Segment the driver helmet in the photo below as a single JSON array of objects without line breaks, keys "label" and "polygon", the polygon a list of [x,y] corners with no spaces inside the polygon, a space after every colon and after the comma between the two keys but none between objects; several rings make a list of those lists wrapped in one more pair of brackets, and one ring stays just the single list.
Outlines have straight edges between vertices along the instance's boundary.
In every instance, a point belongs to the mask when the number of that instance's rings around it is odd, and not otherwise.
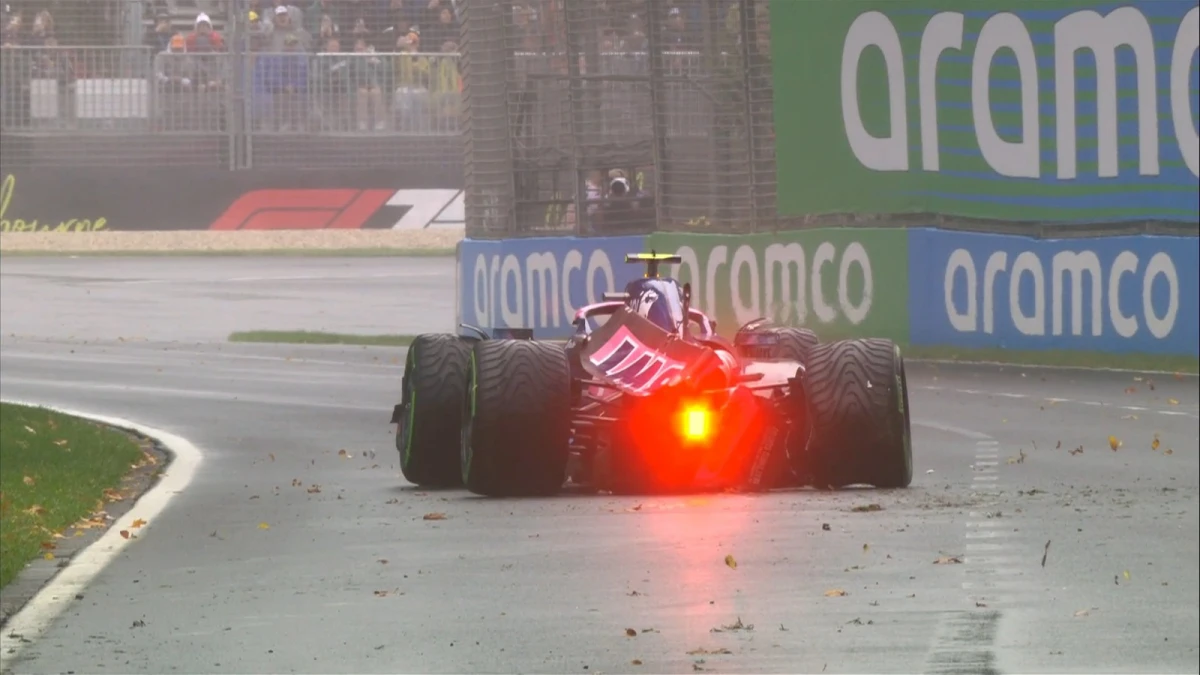
[{"label": "driver helmet", "polygon": [[671,333],[678,332],[683,321],[682,294],[675,279],[654,278],[652,279],[638,279],[629,283],[626,288],[629,298],[630,308],[641,316],[665,331]]}]

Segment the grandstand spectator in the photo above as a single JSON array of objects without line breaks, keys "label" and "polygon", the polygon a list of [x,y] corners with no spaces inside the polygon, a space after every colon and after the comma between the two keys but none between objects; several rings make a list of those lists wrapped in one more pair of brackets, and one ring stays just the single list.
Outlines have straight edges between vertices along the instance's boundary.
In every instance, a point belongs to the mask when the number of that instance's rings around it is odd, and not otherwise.
[{"label": "grandstand spectator", "polygon": [[[270,46],[270,51],[276,53],[295,51],[287,48],[289,44],[299,45],[299,50],[308,51],[311,47],[311,37],[308,32],[304,30],[298,22],[293,21],[291,15],[292,9],[282,3],[275,6],[274,28],[271,35]],[[294,42],[288,41],[294,38]]]},{"label": "grandstand spectator", "polygon": [[281,32],[277,23],[273,37],[279,36],[281,40],[280,51],[256,55],[253,77],[256,110],[270,122],[270,126],[282,131],[290,131],[297,127],[302,127],[307,111],[303,104],[308,88],[308,55],[304,53],[297,31]]},{"label": "grandstand spectator", "polygon": [[281,7],[286,9],[290,23],[300,29],[304,29],[305,23],[305,14],[303,10],[295,4],[284,0],[272,0],[275,8],[274,11],[277,16],[280,14],[279,10]]},{"label": "grandstand spectator", "polygon": [[340,28],[330,14],[321,15],[317,30],[317,38],[319,42],[324,43],[331,39],[336,38],[340,33]]},{"label": "grandstand spectator", "polygon": [[269,40],[272,24],[265,22],[258,12],[254,10],[250,10],[248,16],[248,24],[249,46],[251,52],[259,52],[264,51],[269,44]]},{"label": "grandstand spectator", "polygon": [[691,51],[700,49],[700,42],[695,31],[691,30],[687,21],[679,6],[669,8],[663,39],[665,49],[673,51]]},{"label": "grandstand spectator", "polygon": [[52,14],[47,10],[42,10],[35,15],[31,29],[31,35],[30,44],[33,46],[43,45],[46,39],[54,36],[54,28],[55,24]]},{"label": "grandstand spectator", "polygon": [[185,37],[187,53],[196,53],[221,52],[226,51],[224,40],[220,33],[214,30],[211,19],[207,13],[201,13],[196,17],[194,29]]},{"label": "grandstand spectator", "polygon": [[314,112],[318,117],[321,131],[343,131],[353,102],[353,87],[351,56],[342,52],[341,43],[337,36],[324,41],[324,45],[313,61],[314,70],[311,74],[310,86],[316,89],[317,108]]},{"label": "grandstand spectator", "polygon": [[453,9],[446,6],[440,10],[437,21],[428,26],[426,33],[426,43],[439,47],[448,41],[457,42],[459,35],[458,24]]},{"label": "grandstand spectator", "polygon": [[355,56],[352,61],[352,81],[356,89],[356,109],[358,129],[365,132],[370,127],[373,116],[375,130],[386,130],[386,112],[382,96],[383,89],[390,89],[391,76],[390,57],[385,59],[376,53],[373,45],[369,45],[365,39],[357,39],[354,46]]},{"label": "grandstand spectator", "polygon": [[335,28],[335,32],[339,32],[342,25],[350,25],[346,22],[353,20],[346,15],[346,2],[335,0],[313,0],[304,13],[307,20],[303,26],[313,35],[320,35],[326,16]]},{"label": "grandstand spectator", "polygon": [[175,32],[172,28],[169,13],[165,11],[159,11],[154,18],[154,28],[146,35],[146,44],[154,49],[156,54],[168,50],[170,43]]}]

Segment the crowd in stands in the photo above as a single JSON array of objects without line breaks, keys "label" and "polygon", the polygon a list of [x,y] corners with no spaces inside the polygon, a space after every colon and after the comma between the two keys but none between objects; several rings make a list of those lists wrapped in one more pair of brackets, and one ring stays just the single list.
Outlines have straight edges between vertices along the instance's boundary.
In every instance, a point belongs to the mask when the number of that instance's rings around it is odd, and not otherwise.
[{"label": "crowd in stands", "polygon": [[[419,132],[448,119],[456,129],[462,84],[456,56],[460,34],[459,14],[466,0],[192,0],[198,11],[187,30],[180,27],[179,7],[162,0],[144,2],[148,22],[143,44],[154,52],[153,75],[160,93],[171,97],[223,89],[230,80],[233,61],[224,55],[236,50],[229,43],[230,6],[246,12],[239,22],[248,38],[242,49],[253,53],[252,96],[256,117],[279,129],[329,127],[328,121],[339,115],[322,115],[321,108],[338,109],[344,101],[351,113],[340,115],[361,130],[399,128],[396,120],[408,120],[406,130]],[[673,50],[695,50],[703,43],[706,5],[724,19],[720,40],[726,42],[738,34],[736,0],[668,0],[663,4],[649,0],[590,0],[598,44],[602,52],[643,51],[646,47],[647,11],[662,6],[665,43]],[[513,49],[529,52],[555,52],[563,49],[564,0],[513,0],[510,35]],[[47,0],[4,3],[3,42],[4,47],[57,47],[61,42]],[[70,48],[26,54],[21,60],[31,62],[31,75],[63,81],[88,77],[88,68],[105,59],[77,58]],[[79,13],[114,3],[81,0],[72,6],[72,38],[87,24]],[[63,38],[62,47],[90,45],[95,41]],[[193,98],[176,101],[178,109],[197,108]],[[5,79],[16,73],[10,56]]]}]

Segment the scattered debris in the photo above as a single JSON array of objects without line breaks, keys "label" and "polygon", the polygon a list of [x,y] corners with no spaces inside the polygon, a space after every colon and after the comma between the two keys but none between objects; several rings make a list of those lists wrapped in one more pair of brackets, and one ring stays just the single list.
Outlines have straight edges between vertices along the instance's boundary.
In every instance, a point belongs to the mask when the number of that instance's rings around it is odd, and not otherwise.
[{"label": "scattered debris", "polygon": [[433,513],[428,513],[423,516],[423,520],[430,521],[437,521],[446,520],[447,518],[446,513],[436,512],[431,512]]},{"label": "scattered debris", "polygon": [[1048,552],[1051,544],[1051,540],[1048,540],[1045,545],[1043,555],[1041,559],[1041,567],[1045,567],[1047,562]]},{"label": "scattered debris", "polygon": [[963,564],[962,556],[940,556],[932,562],[934,564],[938,565],[959,564]]},{"label": "scattered debris", "polygon": [[830,589],[824,592],[825,597],[844,597],[848,595],[846,591],[842,589]]},{"label": "scattered debris", "polygon": [[732,569],[737,569],[738,564],[734,556],[730,554],[725,556],[724,561],[727,566]]},{"label": "scattered debris", "polygon": [[874,503],[869,504],[856,506],[851,509],[852,512],[876,512],[884,510],[880,504]]}]

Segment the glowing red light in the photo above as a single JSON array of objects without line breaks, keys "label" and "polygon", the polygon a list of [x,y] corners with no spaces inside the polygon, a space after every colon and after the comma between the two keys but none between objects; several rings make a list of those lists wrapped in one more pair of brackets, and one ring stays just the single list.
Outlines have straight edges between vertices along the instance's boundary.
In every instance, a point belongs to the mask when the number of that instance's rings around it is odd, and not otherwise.
[{"label": "glowing red light", "polygon": [[689,441],[703,441],[709,437],[712,428],[711,411],[704,405],[688,405],[683,410],[681,417],[681,431],[683,438]]}]

